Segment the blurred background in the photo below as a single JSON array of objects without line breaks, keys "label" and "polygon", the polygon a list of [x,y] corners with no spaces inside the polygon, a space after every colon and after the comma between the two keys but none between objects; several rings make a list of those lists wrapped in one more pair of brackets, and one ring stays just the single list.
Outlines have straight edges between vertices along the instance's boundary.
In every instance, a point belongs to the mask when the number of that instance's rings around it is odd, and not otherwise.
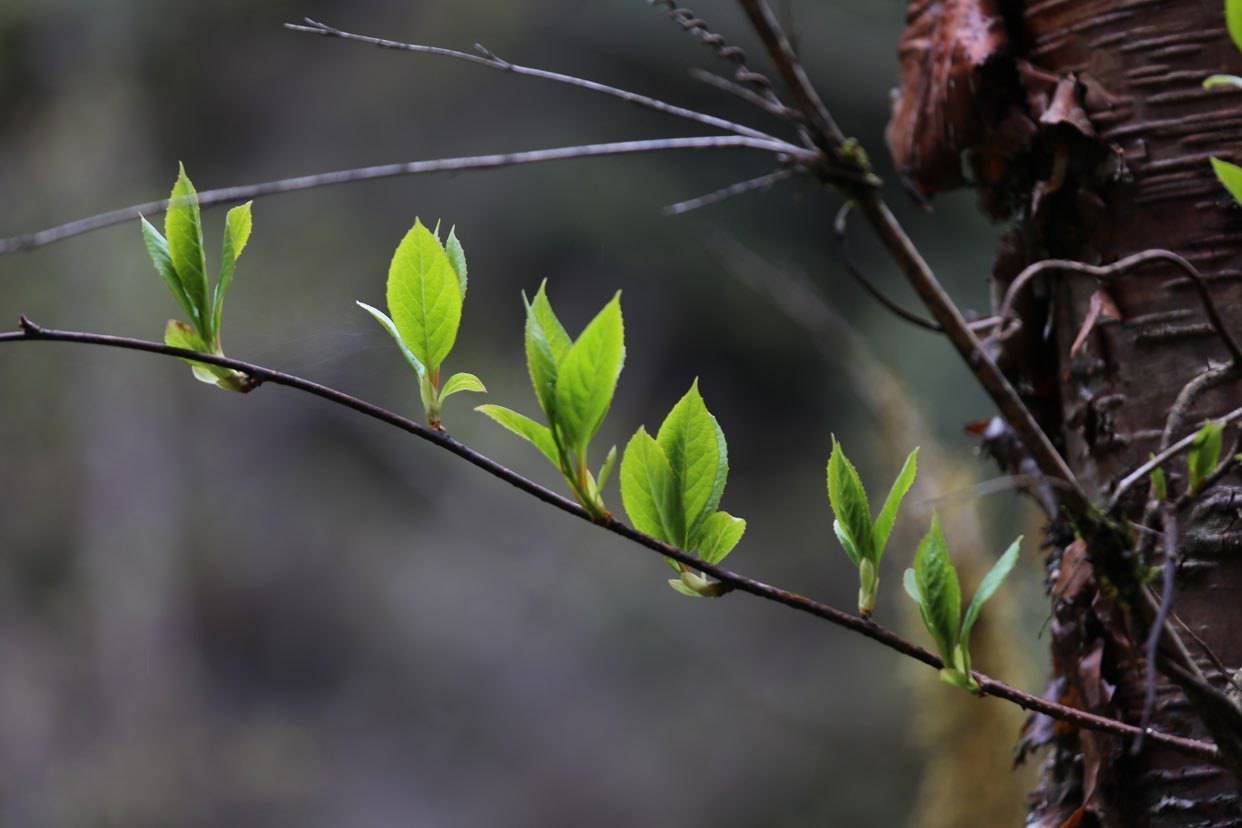
[{"label": "blurred background", "polygon": [[[49,343],[4,347],[0,361],[0,824],[24,826],[270,825],[773,826],[1001,825],[1018,818],[1024,781],[1007,767],[1021,717],[998,702],[975,702],[890,652],[808,617],[743,596],[689,601],[664,585],[670,571],[655,556],[552,510],[413,438],[293,392],[269,386],[243,398],[197,383],[176,360]],[[891,548],[878,618],[919,640],[898,583],[935,497],[963,566],[988,563],[1017,532],[1039,527],[1032,509],[1009,493],[980,499],[960,492],[995,474],[962,426],[993,411],[946,343],[889,317],[847,277],[830,241],[835,195],[796,181],[673,219],[661,207],[769,170],[765,156],[733,151],[639,156],[347,185],[264,199],[223,318],[227,353],[306,376],[417,416],[417,384],[391,343],[353,300],[382,304],[388,258],[415,217],[455,225],[469,255],[471,289],[451,369],[478,372],[496,402],[536,411],[523,361],[521,292],[547,277],[552,300],[573,334],[621,288],[630,354],[597,452],[660,420],[695,377],[729,438],[731,476],[723,507],[750,520],[730,567],[850,608],[857,578],[832,535],[823,474],[833,432],[845,443],[872,489],[884,492],[908,449],[923,444],[923,477]],[[0,4],[0,237],[166,195],[182,160],[200,189],[390,162],[702,132],[693,125],[585,92],[467,65],[286,32],[280,23],[308,15],[352,31],[469,50],[477,40],[506,59],[607,82],[773,130],[769,116],[689,76],[689,68],[728,69],[644,0],[251,1],[8,0]],[[0,328],[24,314],[45,325],[158,339],[176,308],[147,259],[135,222],[0,260]],[[882,138],[905,4],[896,0],[778,3],[836,117],[892,179]],[[961,305],[984,310],[994,236],[966,194],[920,211],[891,183],[890,199]],[[1043,676],[1037,542],[1029,540],[1023,570],[980,633],[994,646],[975,663],[1035,691]],[[474,412],[464,395],[448,402],[447,427],[462,440],[550,486],[559,481],[537,453]],[[733,1],[700,0],[693,8],[769,70]],[[851,244],[878,282],[912,308],[916,301],[859,222]],[[943,802],[959,759],[971,772],[973,822]],[[204,217],[213,270],[224,211]],[[984,817],[981,790],[1000,800]]]}]

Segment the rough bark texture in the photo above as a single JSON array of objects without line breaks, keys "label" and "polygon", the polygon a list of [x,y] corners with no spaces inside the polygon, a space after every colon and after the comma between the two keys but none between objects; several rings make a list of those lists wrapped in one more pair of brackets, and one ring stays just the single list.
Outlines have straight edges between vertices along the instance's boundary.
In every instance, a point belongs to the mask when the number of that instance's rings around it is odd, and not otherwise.
[{"label": "rough bark texture", "polygon": [[[914,0],[903,45],[903,85],[888,136],[894,158],[914,189],[924,196],[958,184],[968,167],[985,211],[1013,219],[992,274],[1000,290],[1026,265],[1051,256],[1104,264],[1154,246],[1179,252],[1204,273],[1231,329],[1242,329],[1242,215],[1209,169],[1211,155],[1242,163],[1242,96],[1236,91],[1203,91],[1202,79],[1218,71],[1242,74],[1242,61],[1224,29],[1223,0],[949,0]],[[1027,294],[1020,306],[1023,330],[997,355],[1092,496],[1105,502],[1119,479],[1158,448],[1173,401],[1190,380],[1226,356],[1184,275],[1157,265],[1121,275],[1103,286],[1081,277],[1050,276]],[[1237,780],[1230,771],[1188,763],[1185,757],[1148,746],[1135,756],[1119,741],[1032,721],[1023,746],[1048,745],[1043,778],[1033,798],[1030,825],[1171,826],[1242,826]],[[1144,696],[1143,648],[1130,613],[1110,598],[1093,571],[1091,551],[1055,525],[1050,563],[1054,691],[1065,702],[1137,722]],[[1231,476],[1182,516],[1175,611],[1232,671],[1242,665],[1242,489],[1242,482]],[[1154,724],[1173,732],[1208,739],[1209,733],[1182,692],[1161,680]],[[1172,436],[1178,438],[1206,418],[1242,406],[1242,386],[1228,381],[1200,395]],[[1138,486],[1126,509],[1130,519],[1142,517],[1147,486]],[[1222,689],[1226,679],[1205,659],[1202,670]]]}]

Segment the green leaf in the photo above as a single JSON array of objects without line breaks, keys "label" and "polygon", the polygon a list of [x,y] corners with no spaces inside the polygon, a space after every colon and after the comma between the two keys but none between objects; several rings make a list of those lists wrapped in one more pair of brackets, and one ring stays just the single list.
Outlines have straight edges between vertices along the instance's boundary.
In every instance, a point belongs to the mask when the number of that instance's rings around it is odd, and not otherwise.
[{"label": "green leaf", "polygon": [[707,410],[696,380],[667,416],[658,431],[657,440],[672,468],[677,487],[680,510],[676,523],[669,527],[679,529],[681,536],[671,541],[684,548],[692,548],[701,524],[716,510],[721,498],[728,474],[727,445],[716,418]]},{"label": "green leaf", "polygon": [[[166,327],[164,341],[167,346],[208,354],[212,353],[211,348],[190,325],[174,320],[169,320]],[[192,367],[195,378],[202,382],[230,390],[238,390],[236,385],[243,376],[230,369],[196,361],[182,357],[181,359]]]},{"label": "green leaf", "polygon": [[1152,492],[1156,500],[1162,502],[1168,499],[1167,479],[1164,470],[1157,466],[1151,473]]},{"label": "green leaf", "polygon": [[1211,163],[1216,176],[1238,203],[1242,203],[1242,168],[1229,162],[1213,157]]},{"label": "green leaf", "polygon": [[866,493],[858,473],[846,456],[841,444],[833,437],[833,447],[827,469],[828,491],[831,507],[842,528],[853,544],[854,550],[859,559],[875,560],[872,523],[869,504]]},{"label": "green leaf", "polygon": [[452,350],[460,323],[463,301],[459,280],[443,248],[430,230],[418,220],[397,247],[390,265],[387,286],[387,300],[389,311],[402,339],[420,362],[430,371],[436,371]]},{"label": "green leaf", "polygon": [[617,460],[618,453],[616,445],[613,445],[606,456],[597,476],[597,490],[602,492],[610,478]]},{"label": "green leaf", "polygon": [[872,536],[876,564],[881,560],[903,499],[913,484],[917,473],[917,457],[919,449],[915,448],[908,456],[890,490],[882,508],[874,523]]},{"label": "green leaf", "polygon": [[449,378],[442,387],[439,397],[441,401],[456,393],[463,392],[486,393],[486,388],[478,377],[469,373],[456,373]]},{"label": "green leaf", "polygon": [[694,550],[703,561],[712,564],[717,564],[723,560],[741,540],[746,528],[746,521],[732,516],[726,512],[720,511],[713,514],[704,521]]},{"label": "green leaf", "polygon": [[1242,88],[1242,78],[1234,75],[1222,74],[1208,76],[1203,82],[1203,89],[1226,88]]},{"label": "green leaf", "polygon": [[486,415],[505,428],[534,445],[555,467],[560,468],[559,455],[550,430],[545,426],[519,413],[498,405],[487,404],[475,407],[475,410]]},{"label": "green leaf", "polygon": [[252,228],[251,201],[231,209],[227,214],[220,269],[219,280],[214,291],[211,332],[213,340],[218,340],[221,324],[222,310],[224,298],[231,285],[236,268],[236,264],[245,248],[250,236]]},{"label": "green leaf", "polygon": [[1013,569],[1019,558],[1022,537],[1020,535],[1007,549],[982,579],[962,620],[958,641],[964,655],[967,671],[970,667],[969,656],[969,641],[971,631],[984,603],[991,598]]},{"label": "green leaf", "polygon": [[205,341],[210,339],[209,320],[210,305],[200,212],[197,193],[182,165],[179,169],[179,175],[170,195],[170,202],[165,219],[165,234],[172,263],[192,307],[191,321],[195,329]]},{"label": "green leaf", "polygon": [[159,231],[144,218],[140,218],[142,232],[145,246],[156,270],[161,276],[176,301],[189,319],[195,319],[195,308],[177,274],[169,254],[167,241]]},{"label": "green leaf", "polygon": [[468,281],[468,266],[463,247],[456,236],[455,227],[450,229],[445,245],[445,250],[454,271],[458,277],[462,296],[466,296]]},{"label": "green leaf", "polygon": [[1226,0],[1225,11],[1227,28],[1231,38],[1238,49],[1242,51],[1242,0]]},{"label": "green leaf", "polygon": [[640,427],[626,446],[621,463],[620,480],[622,504],[634,528],[643,533],[672,544],[679,543],[669,525],[677,510],[676,482],[673,471],[663,450],[644,428]]},{"label": "green leaf", "polygon": [[680,578],[668,579],[669,586],[682,595],[693,598],[699,598],[704,597],[689,586]]},{"label": "green leaf", "polygon": [[395,323],[385,314],[376,308],[360,301],[356,301],[357,305],[372,316],[380,325],[393,338],[406,361],[413,369],[420,380],[425,376],[427,370],[405,343],[396,327]]},{"label": "green leaf", "polygon": [[559,366],[572,346],[572,341],[553,311],[546,294],[546,279],[540,285],[533,301],[527,303],[527,313],[525,331],[525,346],[528,368],[536,396],[541,408],[550,421],[554,421],[555,395]]},{"label": "green leaf", "polygon": [[833,525],[834,532],[851,562],[858,567],[863,559],[854,545],[853,541],[839,521],[834,518]]},{"label": "green leaf", "polygon": [[904,573],[903,580],[903,586],[906,592],[913,601],[921,608],[923,603],[922,597],[919,588],[916,574],[914,568],[907,568]]},{"label": "green leaf", "polygon": [[914,569],[918,593],[922,598],[920,608],[925,625],[935,641],[942,657],[947,662],[951,662],[960,627],[960,587],[957,574],[949,558],[947,547],[937,516],[933,514],[931,527],[919,545],[915,556]]},{"label": "green leaf", "polygon": [[625,352],[622,314],[619,291],[587,326],[565,355],[558,368],[555,390],[555,424],[567,449],[576,454],[582,454],[602,423],[609,409],[623,365]]},{"label": "green leaf", "polygon": [[1188,468],[1189,476],[1188,487],[1191,492],[1196,491],[1202,483],[1216,468],[1219,462],[1222,448],[1223,425],[1209,421],[1197,432],[1189,450],[1188,459]]}]

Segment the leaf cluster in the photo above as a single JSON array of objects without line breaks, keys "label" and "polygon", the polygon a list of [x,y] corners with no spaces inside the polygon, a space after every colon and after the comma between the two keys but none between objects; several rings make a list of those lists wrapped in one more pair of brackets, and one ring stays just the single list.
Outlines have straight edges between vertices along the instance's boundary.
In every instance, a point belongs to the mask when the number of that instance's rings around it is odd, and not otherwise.
[{"label": "leaf cluster", "polygon": [[[227,213],[218,279],[213,289],[208,278],[200,208],[196,189],[181,164],[166,213],[164,235],[144,218],[140,219],[144,244],[155,268],[189,321],[170,320],[166,327],[164,341],[169,346],[216,356],[223,355],[220,336],[224,298],[232,283],[238,261],[249,240],[252,228],[251,202],[235,207]],[[248,378],[236,371],[187,359],[198,380],[232,391],[247,391],[251,386]]]},{"label": "leaf cluster", "polygon": [[456,342],[468,283],[468,268],[464,249],[452,228],[443,244],[439,238],[439,224],[432,232],[417,219],[399,244],[390,263],[386,289],[386,301],[391,316],[361,301],[355,303],[372,316],[391,337],[418,378],[421,399],[429,424],[436,429],[442,428],[441,414],[444,401],[453,394],[464,391],[482,393],[487,390],[475,374],[457,373],[441,384],[441,368]]},{"label": "leaf cluster", "polygon": [[[696,381],[667,415],[654,438],[641,426],[626,445],[620,471],[622,502],[633,526],[639,531],[694,554],[707,563],[717,564],[731,552],[745,532],[746,522],[718,509],[728,476],[727,442],[716,418],[708,411]],[[689,597],[715,597],[721,594],[720,585],[678,562],[668,561],[679,576],[669,581],[671,587]]]}]

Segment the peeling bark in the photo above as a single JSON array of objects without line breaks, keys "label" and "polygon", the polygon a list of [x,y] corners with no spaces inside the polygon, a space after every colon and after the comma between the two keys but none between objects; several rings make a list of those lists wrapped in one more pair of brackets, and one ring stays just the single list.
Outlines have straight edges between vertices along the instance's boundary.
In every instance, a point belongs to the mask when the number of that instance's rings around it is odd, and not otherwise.
[{"label": "peeling bark", "polygon": [[[1106,264],[1152,246],[1183,254],[1205,275],[1231,329],[1242,323],[1242,214],[1211,174],[1210,156],[1242,162],[1242,92],[1201,89],[1202,79],[1217,72],[1242,73],[1242,59],[1224,31],[1223,0],[1058,0],[933,2],[914,0],[902,44],[903,83],[888,138],[898,167],[921,196],[964,184],[966,167],[985,211],[1013,218],[992,274],[999,292],[1026,265],[1050,256]],[[1025,325],[998,357],[1092,496],[1105,501],[1118,479],[1158,449],[1170,407],[1186,382],[1226,357],[1190,284],[1180,273],[1157,266],[1111,280],[1107,289],[1082,277],[1048,276],[1017,307]],[[1029,825],[1242,827],[1237,778],[1226,770],[1203,766],[1149,744],[1138,755],[1116,740],[1032,721],[1022,746],[1050,745]],[[1049,556],[1053,613],[1053,693],[1063,702],[1135,721],[1141,716],[1145,670],[1141,642],[1125,607],[1116,606],[1091,563],[1091,551],[1076,541]],[[1223,481],[1182,518],[1175,612],[1233,672],[1242,662],[1242,483],[1234,476]],[[1174,685],[1160,681],[1153,725],[1177,734],[1208,738],[1199,706]],[[1190,408],[1178,436],[1207,417],[1242,406],[1242,386],[1226,381],[1204,392]],[[1228,677],[1204,658],[1200,668],[1222,690]],[[1129,518],[1141,518],[1144,490],[1125,504]]]}]

